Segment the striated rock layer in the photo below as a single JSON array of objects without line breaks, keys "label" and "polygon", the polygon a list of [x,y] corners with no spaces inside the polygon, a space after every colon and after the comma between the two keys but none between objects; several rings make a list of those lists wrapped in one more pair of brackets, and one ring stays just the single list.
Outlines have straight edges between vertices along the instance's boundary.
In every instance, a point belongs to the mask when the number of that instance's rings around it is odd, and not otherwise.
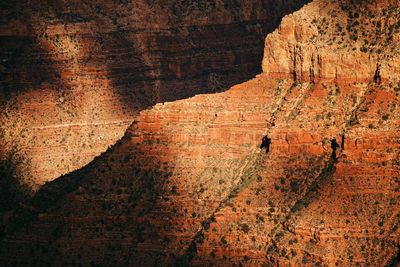
[{"label": "striated rock layer", "polygon": [[[24,203],[3,217],[2,240],[0,244],[0,261],[10,266],[43,265],[124,266],[208,266],[397,266],[399,259],[400,231],[398,227],[400,220],[400,99],[399,74],[392,58],[397,56],[398,50],[369,51],[371,58],[379,58],[382,69],[371,76],[359,71],[359,65],[335,64],[342,80],[321,72],[317,79],[312,79],[291,65],[309,66],[304,56],[301,64],[290,55],[293,39],[281,37],[294,21],[295,29],[307,28],[308,18],[320,28],[324,17],[327,22],[338,17],[355,21],[377,7],[383,12],[382,1],[376,1],[367,6],[361,5],[358,15],[334,12],[347,5],[337,2],[315,1],[293,15],[284,18],[279,29],[267,37],[263,73],[222,93],[199,95],[189,99],[155,105],[152,109],[142,111],[121,140],[87,166],[44,186],[31,201]],[[324,63],[342,40],[336,40],[329,44],[317,43],[322,49],[319,55]],[[281,55],[282,66],[273,66],[273,55]],[[331,31],[320,35],[320,40],[330,40]],[[346,76],[352,72],[363,76],[360,80]],[[282,45],[274,46],[271,39],[280,40]],[[392,10],[395,3],[385,2]],[[398,47],[399,42],[392,42],[391,46]],[[299,46],[311,41],[303,40]],[[348,44],[358,46],[355,41]]]},{"label": "striated rock layer", "polygon": [[400,37],[400,27],[398,18],[400,7],[400,3],[396,1],[358,1],[314,1],[302,9],[302,11],[285,17],[284,22],[279,26],[279,30],[269,35],[266,39],[263,62],[263,71],[271,76],[289,77],[297,81],[315,81],[322,78],[341,81],[345,80],[357,82],[367,82],[374,78],[398,83],[397,81],[399,70],[399,52],[398,48]]},{"label": "striated rock layer", "polygon": [[[121,141],[88,166],[43,187],[34,199],[9,215],[0,249],[1,261],[11,265],[45,264],[60,265],[66,264],[132,266],[140,262],[141,266],[164,265],[239,265],[258,266],[264,264],[297,266],[301,265],[348,266],[357,264],[375,266],[389,262],[398,254],[399,234],[399,148],[400,144],[398,96],[393,89],[362,84],[305,83],[297,87],[291,86],[291,81],[271,80],[265,74],[235,87],[224,93],[197,96],[191,99],[157,105],[151,110],[143,112]],[[271,139],[270,153],[258,147],[266,133]],[[334,137],[343,148],[338,147],[334,159],[330,141]],[[385,121],[378,115],[377,109],[391,114]],[[359,112],[358,123],[352,125],[353,115]],[[379,122],[383,124],[381,128],[371,127]]]},{"label": "striated rock layer", "polygon": [[[277,26],[282,16],[300,7],[305,1],[263,1],[255,0],[243,2],[227,1],[98,1],[74,1],[38,1],[2,3],[0,27],[0,80],[1,84],[0,99],[0,142],[1,176],[10,178],[1,184],[20,183],[30,189],[35,190],[48,181],[85,165],[119,139],[139,111],[156,103],[188,97],[200,93],[221,91],[250,78],[260,71],[259,63],[262,57],[263,38]],[[3,195],[13,189],[6,188]]]}]

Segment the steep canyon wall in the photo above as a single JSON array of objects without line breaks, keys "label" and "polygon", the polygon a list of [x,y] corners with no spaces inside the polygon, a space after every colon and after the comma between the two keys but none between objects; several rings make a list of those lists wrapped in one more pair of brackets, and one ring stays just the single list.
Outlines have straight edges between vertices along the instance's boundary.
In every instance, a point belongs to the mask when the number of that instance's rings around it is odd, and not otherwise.
[{"label": "steep canyon wall", "polygon": [[20,183],[29,190],[36,190],[46,182],[85,165],[119,139],[140,111],[157,103],[185,98],[200,93],[223,91],[232,85],[249,79],[259,72],[264,37],[278,25],[281,17],[299,8],[305,1],[253,1],[52,1],[44,3],[40,1],[14,1],[2,4],[0,32],[1,43],[0,140],[1,171],[3,178],[2,186],[4,194],[11,198],[15,191],[6,185],[14,183],[16,188]]},{"label": "steep canyon wall", "polygon": [[[400,80],[397,63],[399,42],[395,38],[399,27],[393,26],[393,38],[389,46],[379,40],[374,47],[365,45],[367,52],[351,37],[360,18],[366,19],[370,12],[398,12],[397,2],[369,1],[368,5],[350,1],[314,1],[292,15],[285,17],[278,29],[266,37],[263,74],[220,93],[199,95],[188,99],[156,104],[150,109],[142,111],[120,141],[87,166],[44,185],[32,199],[22,204],[3,217],[0,260],[10,265],[48,264],[52,265],[135,266],[139,263],[144,266],[265,266],[397,266],[399,253],[400,147]],[[382,16],[381,25],[372,18],[368,24],[382,40],[390,33],[378,30],[386,19]],[[318,46],[318,57],[322,62],[319,72],[316,62],[305,52]],[[343,22],[340,26],[345,34],[339,36],[325,25],[334,25],[338,18]],[[316,36],[305,33],[313,28],[328,28]],[[264,140],[270,140],[268,148],[260,148]],[[357,40],[364,34],[357,29]],[[390,25],[399,25],[387,17]],[[381,66],[377,76],[376,63]],[[346,47],[338,48],[346,41]]]}]

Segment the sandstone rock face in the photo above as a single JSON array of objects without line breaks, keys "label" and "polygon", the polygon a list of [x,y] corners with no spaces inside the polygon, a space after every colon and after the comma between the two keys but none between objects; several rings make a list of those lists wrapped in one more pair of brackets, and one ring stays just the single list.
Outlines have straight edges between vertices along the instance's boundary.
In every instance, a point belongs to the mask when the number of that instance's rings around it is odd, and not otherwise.
[{"label": "sandstone rock face", "polygon": [[250,78],[259,72],[264,36],[277,26],[281,17],[300,7],[305,1],[247,1],[243,3],[235,1],[98,1],[87,3],[80,1],[54,1],[44,4],[40,1],[17,1],[2,4],[0,30],[1,41],[0,142],[1,175],[9,177],[6,183],[20,183],[29,189],[35,190],[48,181],[85,165],[119,139],[139,111],[156,103],[183,98],[201,93],[221,91]]},{"label": "sandstone rock face", "polygon": [[277,30],[266,38],[266,42],[263,63],[263,71],[274,76],[289,77],[299,81],[314,81],[321,78],[339,80],[347,80],[357,82],[363,82],[372,80],[377,72],[381,73],[379,78],[398,83],[398,78],[400,57],[399,52],[400,25],[398,20],[393,18],[398,16],[400,5],[398,1],[374,1],[352,4],[348,1],[313,1],[299,12],[285,17]]},{"label": "sandstone rock face", "polygon": [[[303,28],[304,17],[313,16],[317,5],[321,14],[334,14],[330,10],[339,5],[333,2],[328,5],[316,1],[284,20],[278,31],[267,37],[263,73],[222,93],[199,95],[188,99],[160,104],[141,112],[120,141],[85,167],[43,186],[34,197],[3,217],[0,261],[11,266],[41,265],[146,266],[312,266],[396,266],[399,257],[400,231],[398,227],[400,222],[400,87],[396,82],[396,64],[388,63],[397,50],[370,51],[371,58],[384,57],[380,79],[366,75],[360,80],[346,76],[349,70],[337,63],[338,73],[347,79],[338,79],[322,73],[318,79],[311,79],[302,70],[295,75],[291,69],[276,60],[291,61],[290,53],[280,35],[291,30],[284,24],[293,17],[295,28]],[[360,4],[364,13],[396,2],[369,1],[369,5]],[[320,54],[323,62],[330,50],[334,52],[340,40],[336,43],[318,44],[325,52]],[[271,51],[270,38],[281,38],[282,45]],[[328,32],[318,38],[324,40],[333,34]],[[323,22],[316,18],[316,28]],[[270,58],[279,54],[283,57]]]},{"label": "sandstone rock face", "polygon": [[[399,234],[399,157],[400,150],[398,93],[394,89],[373,84],[333,83],[324,81],[316,84],[306,83],[293,87],[293,80],[272,79],[263,73],[255,79],[232,88],[224,93],[197,96],[190,99],[157,105],[150,110],[143,111],[121,141],[85,168],[57,180],[43,187],[35,198],[9,215],[0,249],[1,261],[11,265],[45,264],[60,265],[67,264],[129,266],[152,266],[158,264],[165,266],[244,265],[250,266],[271,265],[342,266],[387,264],[398,254]],[[271,139],[270,152],[259,148],[262,138],[267,135]],[[330,143],[334,137],[339,145],[334,154]]]}]

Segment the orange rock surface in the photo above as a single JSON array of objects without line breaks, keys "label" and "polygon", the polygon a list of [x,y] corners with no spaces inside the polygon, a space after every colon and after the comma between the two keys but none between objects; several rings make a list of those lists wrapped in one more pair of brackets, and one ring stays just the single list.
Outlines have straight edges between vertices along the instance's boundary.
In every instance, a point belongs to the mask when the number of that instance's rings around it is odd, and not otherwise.
[{"label": "orange rock surface", "polygon": [[[243,3],[226,1],[111,1],[98,0],[89,2],[75,1],[42,2],[43,1],[15,1],[2,4],[0,27],[1,50],[0,133],[0,156],[1,176],[8,176],[8,183],[22,184],[22,188],[35,191],[46,182],[84,166],[121,138],[139,111],[156,103],[184,98],[200,93],[222,91],[237,83],[247,80],[260,72],[260,61],[262,57],[263,38],[277,26],[281,17],[300,7],[305,0],[293,1],[289,4],[285,1],[277,0],[267,3],[257,0],[247,1]],[[11,189],[3,189],[3,195]]]},{"label": "orange rock surface", "polygon": [[368,1],[357,3],[350,1],[314,1],[304,7],[301,11],[285,17],[278,30],[267,36],[263,61],[263,71],[271,76],[289,77],[299,81],[313,81],[323,78],[341,81],[366,82],[370,81],[379,69],[380,79],[398,83],[398,79],[400,55],[398,49],[400,35],[398,19],[393,19],[398,16],[400,5],[398,1]]},{"label": "orange rock surface", "polygon": [[[140,113],[121,140],[88,165],[43,186],[34,197],[3,216],[2,240],[0,244],[0,261],[10,265],[25,265],[143,266],[395,266],[399,263],[400,224],[400,80],[396,58],[399,44],[394,38],[387,47],[379,41],[366,52],[357,51],[359,42],[352,39],[346,25],[341,26],[347,37],[335,39],[331,30],[322,32],[314,39],[309,27],[323,28],[337,18],[345,20],[352,25],[372,12],[380,12],[383,21],[391,21],[386,12],[398,12],[397,2],[370,1],[370,5],[360,4],[350,7],[350,1],[315,1],[284,19],[278,30],[267,36],[263,67],[264,72],[253,79],[220,93],[198,95],[192,98],[159,104]],[[318,48],[318,57],[323,61],[320,70],[309,76],[312,61],[306,51],[312,42]],[[398,28],[394,27],[392,34],[381,32],[378,36],[396,36]],[[301,47],[301,53],[294,56],[292,47]],[[382,26],[371,19],[374,31]],[[346,38],[347,46],[341,47]]]}]

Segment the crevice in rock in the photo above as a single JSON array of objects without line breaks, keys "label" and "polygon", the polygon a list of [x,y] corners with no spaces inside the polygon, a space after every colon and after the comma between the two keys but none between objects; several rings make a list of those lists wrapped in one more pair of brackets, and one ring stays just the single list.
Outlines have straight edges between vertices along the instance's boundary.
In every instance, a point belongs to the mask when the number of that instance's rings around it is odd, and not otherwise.
[{"label": "crevice in rock", "polygon": [[321,186],[321,184],[327,181],[332,177],[336,170],[336,165],[337,161],[336,154],[336,149],[331,151],[332,153],[329,159],[326,163],[324,167],[319,174],[309,186],[303,197],[296,201],[294,205],[292,206],[291,211],[286,217],[287,221],[294,213],[298,212],[304,208],[306,208],[317,195],[317,193]]},{"label": "crevice in rock", "polygon": [[374,82],[379,84],[380,82],[381,84],[381,72],[380,74],[381,65],[382,64],[378,63],[377,62],[376,67],[375,73],[373,78]]},{"label": "crevice in rock", "polygon": [[[306,55],[303,53],[302,46],[298,45],[296,45],[293,49],[293,56],[292,60],[293,66],[292,75],[294,83],[298,82],[302,82],[306,80],[307,80],[307,70],[309,73],[309,81],[312,83],[316,82],[315,81],[315,58],[317,58],[318,68],[318,72],[320,75],[320,64],[321,60],[319,55],[317,54],[317,50],[313,51],[310,55]],[[310,64],[308,67],[306,64],[305,57],[310,60]]]},{"label": "crevice in rock", "polygon": [[337,156],[336,152],[337,148],[339,148],[340,147],[336,140],[336,138],[332,138],[334,139],[331,139],[331,150],[332,148],[331,158],[336,161],[337,160]]},{"label": "crevice in rock", "polygon": [[297,97],[294,101],[294,103],[286,116],[286,123],[289,123],[290,120],[295,120],[296,118],[300,113],[300,112],[304,107],[306,100],[310,97],[313,92],[315,88],[315,87],[312,82],[310,83],[303,84],[299,84],[295,87],[299,88],[298,96]]},{"label": "crevice in rock", "polygon": [[[319,191],[322,186],[327,183],[331,180],[336,170],[336,166],[337,160],[333,157],[334,151],[332,151],[331,155],[323,167],[318,174],[310,184],[306,185],[304,192],[295,200],[293,205],[283,214],[280,220],[280,224],[273,228],[269,235],[271,238],[271,243],[275,248],[279,248],[279,241],[282,237],[282,231],[278,231],[277,227],[292,234],[296,233],[295,232],[295,216],[310,205],[315,199],[319,197],[320,192]],[[267,265],[272,262],[274,262],[274,251],[269,251],[269,249],[266,253],[266,261]],[[317,239],[317,235],[315,234],[314,238]]]},{"label": "crevice in rock", "polygon": [[359,116],[358,116],[360,112],[365,112],[370,108],[368,107],[372,104],[372,100],[367,101],[367,99],[372,97],[372,95],[377,92],[376,91],[373,87],[370,87],[365,90],[360,97],[359,101],[353,106],[351,113],[348,120],[346,121],[345,126],[346,129],[350,129],[353,126],[359,124]]},{"label": "crevice in rock", "polygon": [[345,133],[343,132],[341,136],[341,145],[340,146],[343,151],[345,147]]},{"label": "crevice in rock", "polygon": [[270,152],[271,138],[267,137],[269,136],[267,135],[263,137],[262,142],[260,146],[261,149],[265,149],[265,152],[268,154]]},{"label": "crevice in rock", "polygon": [[322,59],[320,55],[317,55],[318,72],[318,78],[321,78],[322,60]]},{"label": "crevice in rock", "polygon": [[275,123],[277,115],[280,112],[287,101],[288,96],[291,94],[293,86],[291,86],[285,93],[281,98],[278,103],[276,108],[272,111],[270,119],[268,123],[267,128],[270,129],[275,126]]},{"label": "crevice in rock", "polygon": [[255,180],[257,176],[256,174],[258,169],[259,163],[262,159],[259,152],[249,155],[245,166],[239,174],[240,179],[238,183],[231,189],[229,194],[220,202],[218,206],[206,219],[201,222],[201,227],[194,236],[188,247],[183,254],[176,259],[175,266],[190,266],[190,264],[193,259],[197,254],[197,244],[201,244],[204,239],[204,234],[209,228],[211,223],[216,221],[216,215],[219,211],[225,207],[227,203],[236,197],[241,192],[245,189]]},{"label": "crevice in rock", "polygon": [[313,84],[315,81],[315,73],[314,69],[315,59],[315,54],[314,52],[311,56],[310,74],[310,80]]},{"label": "crevice in rock", "polygon": [[293,54],[293,81],[296,82],[297,80],[297,71],[296,67],[297,63],[297,52],[296,47],[294,47]]}]

